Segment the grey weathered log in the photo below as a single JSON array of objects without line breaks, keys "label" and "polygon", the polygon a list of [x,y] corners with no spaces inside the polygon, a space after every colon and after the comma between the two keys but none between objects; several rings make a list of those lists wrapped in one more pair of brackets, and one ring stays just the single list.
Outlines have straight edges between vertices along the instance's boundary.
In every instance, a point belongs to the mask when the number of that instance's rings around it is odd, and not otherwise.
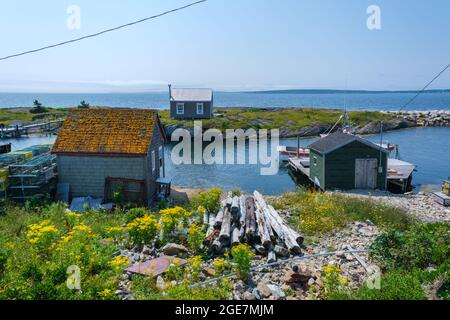
[{"label": "grey weathered log", "polygon": [[273,207],[267,204],[262,196],[259,192],[255,191],[254,194],[255,200],[260,207],[264,208],[265,215],[270,224],[275,231],[278,236],[285,244],[290,251],[296,254],[301,253],[300,243],[301,244],[304,238],[300,236],[295,231],[288,227]]},{"label": "grey weathered log", "polygon": [[273,230],[270,219],[267,215],[267,209],[261,205],[258,201],[255,201],[255,206],[257,210],[261,213],[261,219],[263,220],[264,224],[264,225],[267,229],[268,230],[270,239],[274,242],[276,241],[276,237]]},{"label": "grey weathered log", "polygon": [[245,202],[246,212],[246,219],[245,224],[246,228],[245,233],[247,240],[247,242],[252,242],[254,237],[256,233],[256,224],[255,209],[255,205],[254,200],[252,197],[248,197]]},{"label": "grey weathered log", "polygon": [[227,206],[224,210],[223,218],[222,222],[221,231],[219,236],[219,240],[223,243],[229,243],[231,234],[231,214],[230,210]]},{"label": "grey weathered log", "polygon": [[301,246],[302,245],[304,241],[304,237],[302,236],[297,232],[285,224],[283,220],[279,215],[277,211],[270,205],[268,207],[270,215],[276,220],[282,222],[286,232],[294,239],[297,244]]},{"label": "grey weathered log", "polygon": [[231,192],[229,192],[228,196],[224,201],[224,206],[229,207],[227,208],[231,209],[233,198],[231,194]]},{"label": "grey weathered log", "polygon": [[203,216],[203,224],[205,225],[209,225],[209,218],[210,214],[207,212],[205,212]]},{"label": "grey weathered log", "polygon": [[263,246],[259,244],[254,244],[253,247],[255,249],[257,253],[261,255],[265,255],[267,253],[267,249]]},{"label": "grey weathered log", "polygon": [[208,232],[203,242],[203,244],[207,247],[211,245],[218,237],[220,233],[221,232],[217,229],[211,228]]},{"label": "grey weathered log", "polygon": [[245,235],[245,231],[246,213],[246,206],[245,201],[246,203],[246,197],[242,195],[239,199],[240,211],[240,227],[239,238],[242,242],[244,239]]},{"label": "grey weathered log", "polygon": [[214,224],[214,228],[219,229],[221,228],[223,219],[224,211],[224,207],[222,207],[219,211],[216,217]]},{"label": "grey weathered log", "polygon": [[240,242],[239,236],[240,232],[239,233],[239,229],[237,226],[233,228],[231,234],[231,246],[234,246],[239,244]]},{"label": "grey weathered log", "polygon": [[222,252],[223,246],[221,242],[220,242],[218,238],[216,239],[215,239],[211,246],[211,248],[212,252],[216,254],[220,254],[221,250]]},{"label": "grey weathered log", "polygon": [[231,210],[232,220],[235,221],[239,221],[240,215],[240,206],[239,197],[233,197],[232,200]]},{"label": "grey weathered log", "polygon": [[276,254],[274,250],[273,249],[269,251],[268,254],[268,261],[266,262],[271,263],[276,262],[277,260]]},{"label": "grey weathered log", "polygon": [[258,226],[258,233],[260,237],[262,245],[267,248],[271,246],[272,244],[272,240],[271,240],[267,225],[262,212],[261,211],[259,207],[256,207],[255,213],[256,217],[256,222]]}]

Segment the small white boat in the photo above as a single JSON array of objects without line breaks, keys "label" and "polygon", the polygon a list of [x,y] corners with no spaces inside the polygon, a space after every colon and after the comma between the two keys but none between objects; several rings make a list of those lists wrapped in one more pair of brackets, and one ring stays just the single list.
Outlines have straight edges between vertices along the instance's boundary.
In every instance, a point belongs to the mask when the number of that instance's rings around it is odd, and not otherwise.
[{"label": "small white boat", "polygon": [[288,162],[290,157],[291,158],[304,157],[309,157],[310,151],[309,149],[303,148],[292,147],[284,146],[278,146],[277,150],[279,153],[279,157],[280,161],[284,162]]}]

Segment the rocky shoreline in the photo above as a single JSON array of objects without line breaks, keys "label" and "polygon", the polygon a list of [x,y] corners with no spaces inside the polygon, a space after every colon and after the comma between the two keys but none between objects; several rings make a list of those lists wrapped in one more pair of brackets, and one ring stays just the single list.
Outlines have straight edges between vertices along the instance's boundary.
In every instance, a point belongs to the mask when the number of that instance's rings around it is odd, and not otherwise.
[{"label": "rocky shoreline", "polygon": [[[383,121],[383,131],[390,131],[409,128],[426,127],[446,127],[450,126],[450,110],[437,110],[433,111],[417,111],[391,112],[383,111],[382,113],[390,115],[390,120]],[[285,127],[279,128],[280,132],[280,138],[309,137],[314,137],[325,133],[332,129],[332,125],[324,124],[313,124],[313,125],[297,128]],[[348,126],[347,130],[355,134],[361,135],[376,134],[381,132],[381,121],[373,121],[363,126]],[[169,138],[176,129],[187,129],[193,136],[193,128],[177,124],[169,124],[164,125],[166,134]],[[257,126],[253,127],[241,128],[245,130],[252,128],[257,129],[260,127]]]}]

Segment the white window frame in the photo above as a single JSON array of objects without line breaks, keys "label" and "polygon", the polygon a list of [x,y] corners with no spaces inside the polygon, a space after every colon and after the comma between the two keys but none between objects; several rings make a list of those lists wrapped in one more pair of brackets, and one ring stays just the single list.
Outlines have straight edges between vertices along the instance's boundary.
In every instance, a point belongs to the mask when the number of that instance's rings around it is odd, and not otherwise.
[{"label": "white window frame", "polygon": [[[204,103],[197,103],[196,106],[196,114],[199,115],[204,115]],[[199,112],[199,107],[201,107],[201,112]]]},{"label": "white window frame", "polygon": [[156,169],[156,154],[154,150],[151,153],[152,168],[152,172],[154,173]]},{"label": "white window frame", "polygon": [[[179,115],[184,115],[185,111],[185,104],[183,103],[177,103],[176,106],[176,114]],[[181,107],[181,112],[179,108]]]}]

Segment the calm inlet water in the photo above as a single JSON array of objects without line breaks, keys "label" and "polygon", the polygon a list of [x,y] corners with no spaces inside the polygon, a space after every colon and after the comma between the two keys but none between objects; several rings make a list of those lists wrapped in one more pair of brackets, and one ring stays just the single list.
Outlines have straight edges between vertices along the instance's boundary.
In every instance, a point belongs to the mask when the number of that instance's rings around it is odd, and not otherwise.
[{"label": "calm inlet water", "polygon": [[[307,107],[330,108],[347,108],[351,110],[398,110],[416,94],[413,93],[357,93],[345,94],[341,93],[325,94],[320,93],[312,94],[249,93],[229,92],[215,92],[215,105],[223,107]],[[164,109],[168,109],[168,92],[156,92],[155,93],[99,94],[47,94],[25,93],[0,93],[0,108],[15,107],[31,107],[36,98],[48,107],[72,107],[78,105],[83,99],[92,105],[118,107],[130,107]],[[409,106],[407,110],[425,110],[450,109],[450,92],[437,93],[423,93]]]},{"label": "calm inlet water", "polygon": [[[190,188],[202,188],[221,187],[227,190],[238,188],[247,192],[257,189],[266,194],[278,194],[295,189],[295,185],[286,168],[281,168],[276,176],[260,176],[260,165],[184,165],[176,166],[170,161],[171,145],[166,148],[166,172],[176,186]],[[414,163],[418,166],[418,171],[414,175],[413,183],[417,186],[430,185],[437,185],[450,176],[450,128],[418,128],[385,133],[383,141],[400,145],[400,155],[403,160]],[[13,145],[14,150],[41,143],[52,143],[55,139],[54,135],[46,137],[35,137],[9,140]],[[297,139],[282,139],[279,144],[293,146],[297,145]],[[300,145],[305,146],[318,139],[302,139]],[[366,137],[371,141],[379,142],[380,137],[376,135]]]}]

